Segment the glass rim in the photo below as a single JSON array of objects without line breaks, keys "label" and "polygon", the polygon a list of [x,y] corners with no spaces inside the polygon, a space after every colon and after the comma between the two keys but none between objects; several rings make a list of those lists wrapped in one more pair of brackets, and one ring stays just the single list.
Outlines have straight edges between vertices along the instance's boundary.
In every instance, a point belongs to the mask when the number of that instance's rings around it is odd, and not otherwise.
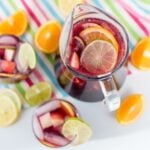
[{"label": "glass rim", "polygon": [[[71,141],[67,144],[62,146],[54,147],[52,147],[46,144],[42,143],[41,139],[37,136],[35,131],[33,123],[34,121],[34,117],[36,117],[36,112],[38,109],[39,108],[42,106],[48,104],[46,103],[50,103],[56,101],[60,101],[61,103],[61,101],[69,103],[73,108],[74,111],[76,115],[76,118],[81,118],[81,115],[79,111],[75,105],[71,102],[62,98],[53,98],[49,101],[47,101],[39,105],[38,106],[34,111],[32,117],[32,132],[35,138],[43,145],[50,148],[58,148],[65,147],[71,145],[73,141]],[[69,118],[71,118],[70,116]]]}]

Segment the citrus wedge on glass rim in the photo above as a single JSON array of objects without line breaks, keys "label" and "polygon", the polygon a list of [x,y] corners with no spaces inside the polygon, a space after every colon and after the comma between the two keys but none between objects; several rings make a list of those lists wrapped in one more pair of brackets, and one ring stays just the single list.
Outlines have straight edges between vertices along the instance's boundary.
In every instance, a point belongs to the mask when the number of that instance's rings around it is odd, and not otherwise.
[{"label": "citrus wedge on glass rim", "polygon": [[18,109],[14,101],[8,96],[4,95],[0,95],[0,127],[5,127],[10,125],[15,122],[19,115]]},{"label": "citrus wedge on glass rim", "polygon": [[81,61],[81,65],[88,71],[94,74],[98,74],[97,75],[109,72],[113,70],[116,64],[117,60],[117,54],[116,50],[113,45],[106,41],[100,40],[96,40],[87,45],[87,46],[82,53],[80,60]]},{"label": "citrus wedge on glass rim", "polygon": [[90,138],[92,135],[92,130],[90,126],[82,120],[78,118],[70,118],[68,119],[67,119],[63,125],[62,129],[62,133],[67,139],[72,140],[73,140],[72,144],[74,145],[78,145],[83,143],[90,139]]},{"label": "citrus wedge on glass rim", "polygon": [[27,28],[28,23],[28,19],[27,16],[23,10],[17,10],[19,11],[15,11],[17,12],[1,22],[0,23],[0,34],[10,34],[18,36],[20,36],[24,34]]},{"label": "citrus wedge on glass rim", "polygon": [[68,15],[76,5],[84,2],[84,0],[58,0],[57,4],[58,2],[58,6],[61,12],[64,17],[67,17]]},{"label": "citrus wedge on glass rim", "polygon": [[46,82],[40,82],[36,84],[31,87],[27,90],[25,94],[25,98],[27,102],[30,106],[34,106],[42,103],[50,99],[50,98],[52,94],[52,88],[50,84]]}]

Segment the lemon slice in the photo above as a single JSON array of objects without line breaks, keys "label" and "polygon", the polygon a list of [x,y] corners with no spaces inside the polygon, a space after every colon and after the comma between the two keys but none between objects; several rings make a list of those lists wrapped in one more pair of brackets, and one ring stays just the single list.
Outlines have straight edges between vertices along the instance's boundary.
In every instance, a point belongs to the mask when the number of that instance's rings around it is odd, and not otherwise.
[{"label": "lemon slice", "polygon": [[8,97],[12,100],[13,100],[13,101],[17,107],[19,112],[21,111],[22,103],[22,102],[20,98],[15,91],[14,91],[10,89],[2,89],[4,90],[0,90],[0,96],[3,96],[4,95]]},{"label": "lemon slice", "polygon": [[67,119],[63,125],[62,129],[62,133],[67,139],[72,140],[73,140],[73,145],[78,145],[83,143],[87,141],[92,135],[92,130],[90,126],[82,120],[78,118],[69,118],[68,121]]},{"label": "lemon slice", "polygon": [[74,7],[75,6],[78,4],[83,3],[83,0],[59,0],[58,2],[58,6],[60,10],[64,17],[68,16],[68,15],[72,10]]},{"label": "lemon slice", "polygon": [[12,124],[13,123],[14,123],[18,116],[18,111],[16,106],[14,102],[7,96],[3,95],[3,97],[1,94],[0,99],[0,127],[4,127]]}]

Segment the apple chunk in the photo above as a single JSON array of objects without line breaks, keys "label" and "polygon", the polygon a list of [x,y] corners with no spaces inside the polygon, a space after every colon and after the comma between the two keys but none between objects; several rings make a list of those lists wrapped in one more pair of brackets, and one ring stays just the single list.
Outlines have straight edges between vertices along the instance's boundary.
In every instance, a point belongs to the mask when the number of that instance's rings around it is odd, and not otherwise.
[{"label": "apple chunk", "polygon": [[53,112],[49,113],[51,114],[51,119],[53,120],[51,120],[54,127],[62,125],[64,122],[64,115],[59,112]]},{"label": "apple chunk", "polygon": [[52,121],[51,120],[50,113],[47,113],[39,117],[39,119],[42,129],[44,129],[48,128],[52,126]]}]

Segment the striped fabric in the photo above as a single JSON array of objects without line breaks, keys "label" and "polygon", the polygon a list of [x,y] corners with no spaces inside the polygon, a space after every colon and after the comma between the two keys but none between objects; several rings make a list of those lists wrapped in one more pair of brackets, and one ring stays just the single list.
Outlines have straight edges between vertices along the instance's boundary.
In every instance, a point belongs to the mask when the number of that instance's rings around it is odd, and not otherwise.
[{"label": "striped fabric", "polygon": [[[142,38],[146,36],[150,35],[150,27],[149,29],[150,21],[150,2],[147,0],[110,0],[87,0],[87,2],[92,4],[105,11],[109,13],[115,17],[124,25],[128,32],[130,40],[130,49],[132,50],[135,44]],[[28,29],[22,39],[33,44],[33,39],[36,32],[39,27],[48,20],[55,19],[59,20],[63,24],[65,19],[62,17],[58,7],[54,0],[0,0],[0,20],[2,20],[13,13],[19,9],[25,10],[28,15],[30,24]],[[16,87],[20,93],[24,95],[26,89],[27,89],[34,84],[38,82],[43,81],[51,82],[56,92],[56,95],[60,97],[66,97],[68,96],[61,88],[57,82],[53,69],[54,60],[54,56],[50,55],[44,55],[43,53],[37,52],[38,64],[35,70],[26,80],[19,83],[15,85],[10,85],[0,84],[0,88],[7,87],[5,88],[12,87]]]}]

